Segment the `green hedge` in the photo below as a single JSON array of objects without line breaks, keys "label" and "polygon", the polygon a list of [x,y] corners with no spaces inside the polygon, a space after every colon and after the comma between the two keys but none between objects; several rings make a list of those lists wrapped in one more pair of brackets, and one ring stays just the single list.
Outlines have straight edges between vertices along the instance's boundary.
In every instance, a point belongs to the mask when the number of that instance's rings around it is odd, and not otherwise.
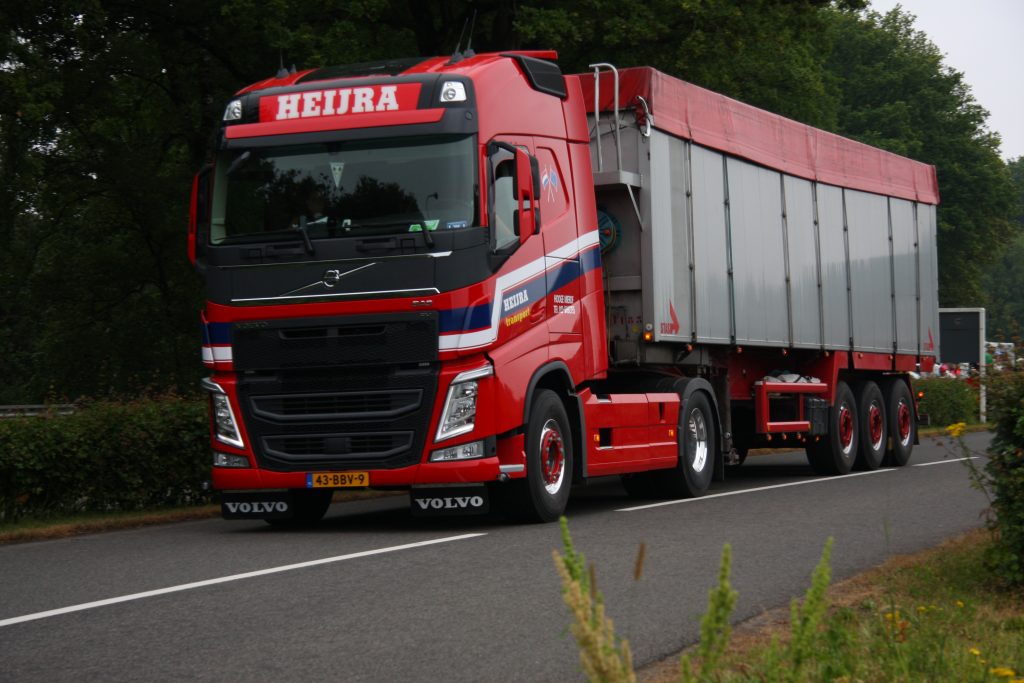
[{"label": "green hedge", "polygon": [[988,383],[988,398],[991,417],[995,425],[995,435],[988,451],[989,459],[984,468],[986,489],[990,492],[995,516],[992,525],[996,532],[996,544],[987,557],[990,569],[1006,584],[1024,588],[1024,371],[1002,373],[993,377]]},{"label": "green hedge", "polygon": [[929,378],[916,380],[913,382],[915,392],[924,392],[923,398],[919,399],[919,411],[928,416],[931,425],[943,427],[959,422],[974,423],[979,422],[979,403],[978,390],[965,380],[949,378]]},{"label": "green hedge", "polygon": [[209,479],[210,452],[206,402],[201,400],[170,397],[126,402],[107,402],[88,404],[71,415],[0,419],[0,521],[11,521],[25,515],[41,515],[86,511],[128,510],[200,503],[211,499],[203,484]]}]

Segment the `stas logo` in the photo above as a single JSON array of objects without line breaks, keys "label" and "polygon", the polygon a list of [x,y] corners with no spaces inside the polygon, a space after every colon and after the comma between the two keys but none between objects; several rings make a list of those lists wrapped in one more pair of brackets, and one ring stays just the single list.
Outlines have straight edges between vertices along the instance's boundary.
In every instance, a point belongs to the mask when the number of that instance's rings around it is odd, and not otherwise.
[{"label": "stas logo", "polygon": [[418,83],[372,86],[317,90],[271,96],[260,98],[260,122],[327,117],[379,112],[391,112],[416,108],[420,87]]}]

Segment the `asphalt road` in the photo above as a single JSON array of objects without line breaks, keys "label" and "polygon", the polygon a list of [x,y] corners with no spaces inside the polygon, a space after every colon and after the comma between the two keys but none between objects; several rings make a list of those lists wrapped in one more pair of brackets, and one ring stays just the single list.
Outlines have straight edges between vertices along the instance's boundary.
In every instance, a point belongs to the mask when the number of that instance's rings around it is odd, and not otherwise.
[{"label": "asphalt road", "polygon": [[[0,680],[128,680],[560,681],[582,679],[550,552],[559,546],[558,525],[514,526],[495,518],[411,519],[405,496],[334,505],[322,525],[310,531],[279,530],[258,522],[201,521],[0,547]],[[838,478],[816,477],[798,453],[754,457],[702,499],[638,509],[613,478],[577,491],[568,512],[575,545],[596,565],[598,582],[618,633],[631,641],[637,666],[653,662],[696,640],[709,589],[714,583],[723,542],[733,544],[733,584],[740,594],[735,616],[738,621],[783,604],[804,592],[827,537],[834,536],[833,574],[836,581],[882,562],[886,557],[934,546],[943,539],[983,525],[984,496],[970,487],[966,467],[946,448],[926,438],[908,467]],[[642,580],[632,578],[639,542],[648,548]],[[982,452],[990,435],[967,434],[967,444]]]}]

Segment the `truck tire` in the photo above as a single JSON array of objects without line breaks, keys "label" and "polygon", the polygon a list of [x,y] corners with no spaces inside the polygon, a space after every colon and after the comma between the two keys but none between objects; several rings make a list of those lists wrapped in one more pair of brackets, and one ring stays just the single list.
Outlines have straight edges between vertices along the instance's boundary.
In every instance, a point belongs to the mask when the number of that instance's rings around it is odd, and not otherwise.
[{"label": "truck tire", "polygon": [[828,432],[823,440],[807,447],[808,460],[816,474],[829,475],[846,474],[850,472],[856,459],[858,437],[856,404],[853,393],[845,382],[841,381],[836,384],[835,403],[829,412]]},{"label": "truck tire", "polygon": [[706,492],[712,480],[715,458],[715,422],[710,402],[706,394],[700,391],[695,391],[681,408],[678,431],[681,450],[678,463],[673,469],[659,472],[658,484],[662,495],[675,498],[686,497],[697,497]]},{"label": "truck tire", "polygon": [[885,403],[889,429],[889,446],[886,452],[885,463],[891,466],[905,466],[911,457],[916,434],[916,424],[912,393],[904,380],[892,380],[885,385]]},{"label": "truck tire", "polygon": [[526,432],[527,477],[512,483],[512,511],[515,516],[525,521],[540,522],[556,521],[564,512],[569,496],[572,482],[573,450],[572,435],[566,410],[559,396],[551,390],[541,389],[535,393]]},{"label": "truck tire", "polygon": [[334,490],[328,489],[300,490],[292,490],[292,501],[293,517],[289,519],[264,519],[270,526],[293,527],[310,526],[320,521],[326,513],[331,503]]},{"label": "truck tire", "polygon": [[880,467],[885,456],[888,435],[885,405],[882,393],[875,381],[864,381],[857,386],[858,439],[859,443],[855,464],[856,468],[862,470],[874,470]]}]

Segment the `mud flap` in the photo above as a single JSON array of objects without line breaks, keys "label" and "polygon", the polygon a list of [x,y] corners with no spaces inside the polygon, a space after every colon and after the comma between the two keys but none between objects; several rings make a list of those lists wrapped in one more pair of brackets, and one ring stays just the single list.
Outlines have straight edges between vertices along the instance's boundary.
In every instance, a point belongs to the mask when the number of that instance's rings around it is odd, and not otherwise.
[{"label": "mud flap", "polygon": [[261,491],[239,492],[226,491],[221,493],[222,518],[227,519],[290,519],[294,516],[292,492],[287,489],[277,491]]},{"label": "mud flap", "polygon": [[441,487],[413,487],[410,492],[411,511],[414,516],[456,516],[486,514],[491,507],[487,487],[481,483],[471,485],[456,485]]}]

